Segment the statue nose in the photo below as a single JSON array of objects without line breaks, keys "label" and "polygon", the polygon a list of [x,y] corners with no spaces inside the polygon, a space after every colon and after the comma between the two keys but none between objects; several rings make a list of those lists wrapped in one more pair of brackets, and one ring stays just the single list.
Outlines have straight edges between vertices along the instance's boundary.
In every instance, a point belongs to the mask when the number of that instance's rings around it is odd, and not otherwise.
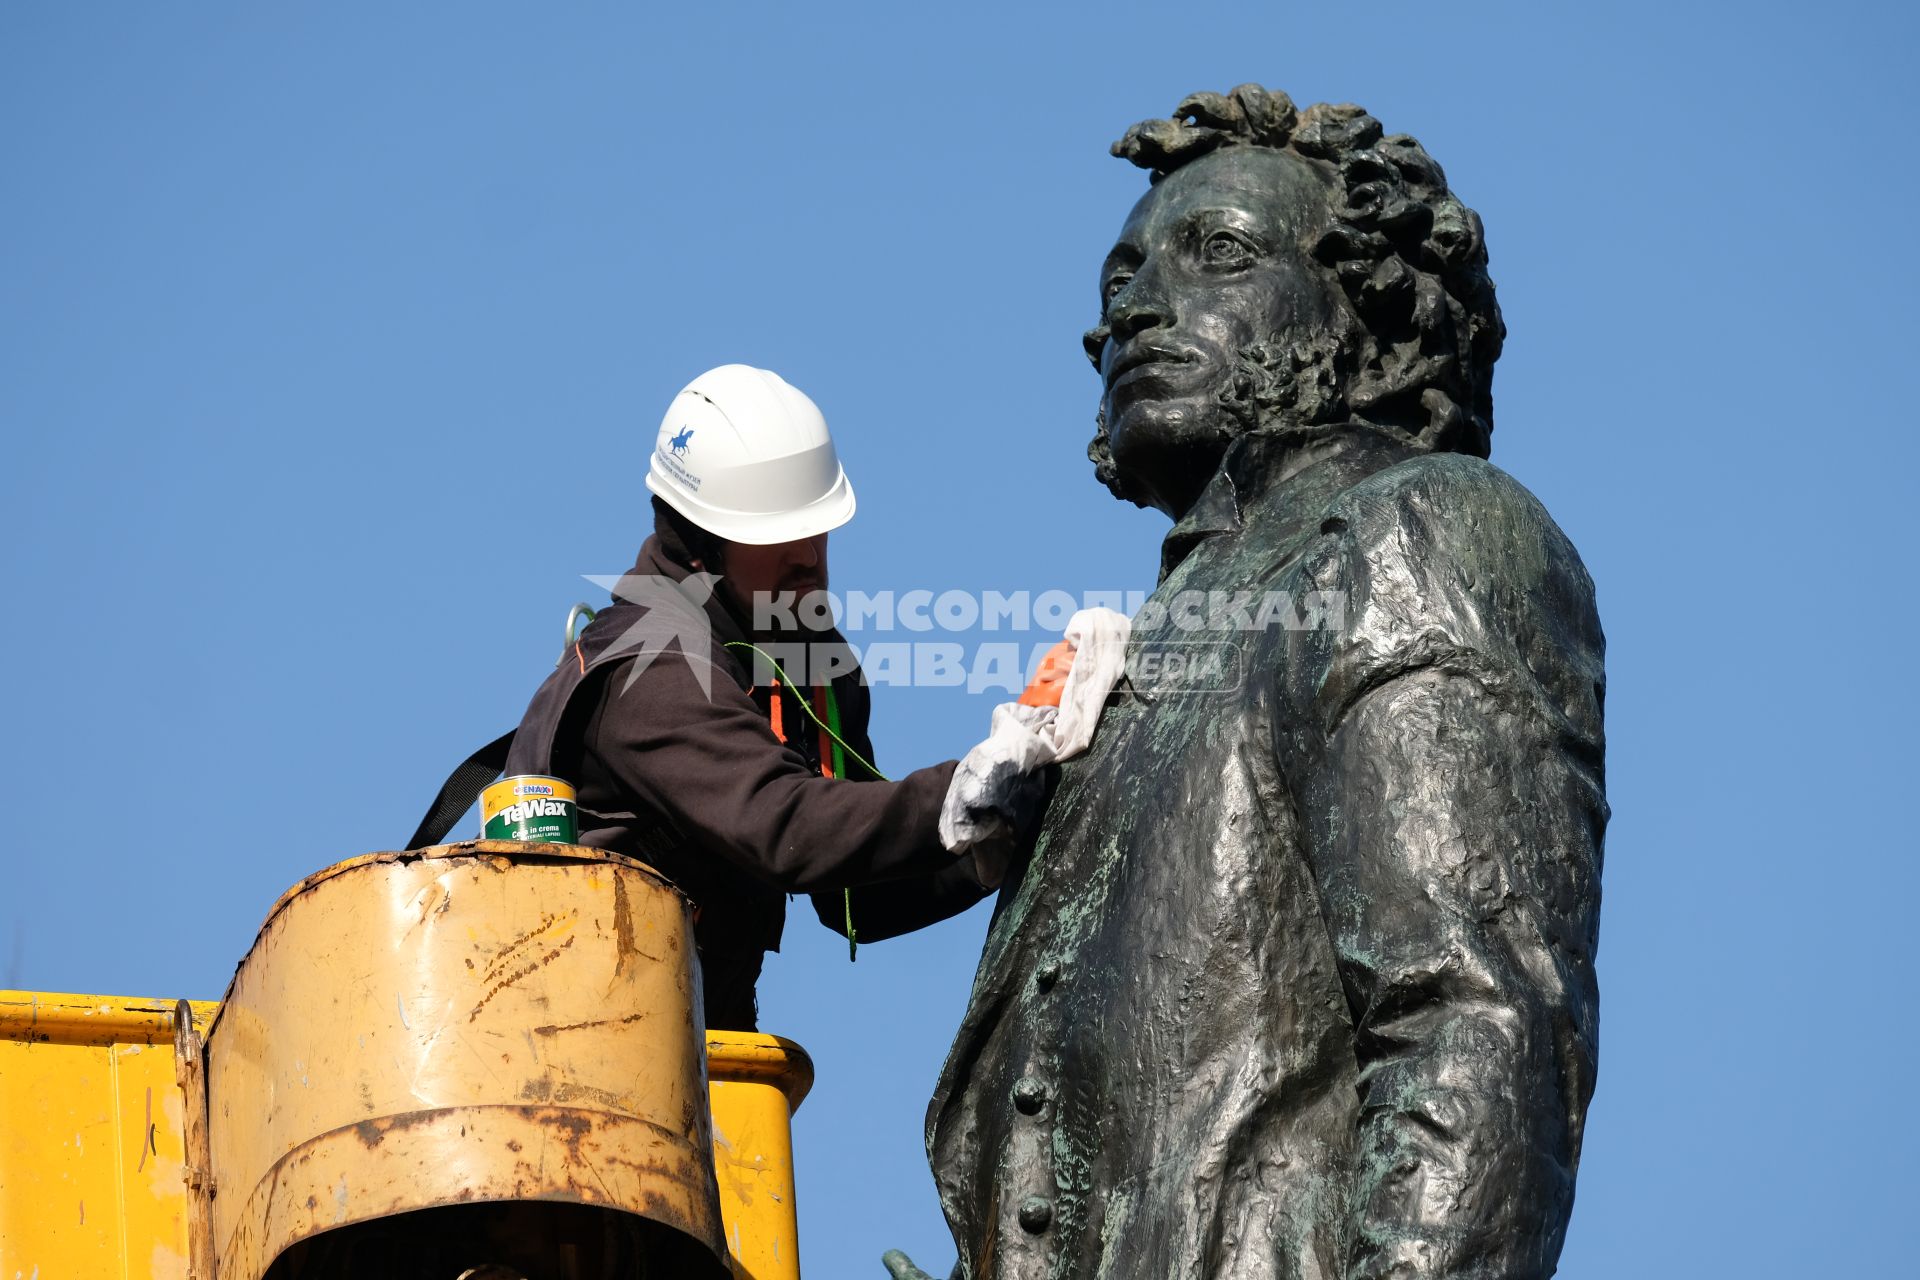
[{"label": "statue nose", "polygon": [[1124,341],[1145,330],[1166,325],[1170,319],[1165,308],[1155,299],[1140,297],[1118,301],[1109,311],[1108,325],[1115,339]]}]

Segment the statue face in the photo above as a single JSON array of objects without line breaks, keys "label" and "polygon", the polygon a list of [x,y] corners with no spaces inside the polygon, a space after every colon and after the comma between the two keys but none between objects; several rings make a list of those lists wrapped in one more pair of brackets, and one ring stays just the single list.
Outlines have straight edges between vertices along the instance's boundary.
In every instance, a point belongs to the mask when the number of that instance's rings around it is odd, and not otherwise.
[{"label": "statue face", "polygon": [[1334,313],[1333,280],[1309,255],[1310,246],[1328,223],[1330,182],[1299,157],[1267,148],[1233,147],[1207,155],[1178,169],[1150,190],[1133,209],[1103,267],[1100,283],[1108,336],[1099,352],[1109,444],[1118,471],[1155,506],[1178,519],[1218,467],[1222,453],[1244,424],[1222,405],[1244,349],[1301,327],[1325,328]]}]

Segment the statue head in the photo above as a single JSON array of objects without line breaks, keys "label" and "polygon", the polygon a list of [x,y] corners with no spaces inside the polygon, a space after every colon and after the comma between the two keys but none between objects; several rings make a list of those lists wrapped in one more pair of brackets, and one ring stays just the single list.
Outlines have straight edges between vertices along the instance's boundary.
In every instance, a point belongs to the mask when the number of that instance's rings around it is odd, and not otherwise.
[{"label": "statue head", "polygon": [[1190,505],[1236,437],[1252,431],[1287,433],[1354,421],[1395,433],[1418,447],[1487,456],[1492,425],[1491,373],[1505,334],[1490,279],[1481,221],[1448,191],[1442,171],[1412,137],[1391,136],[1358,106],[1320,104],[1298,113],[1287,96],[1247,84],[1226,95],[1192,94],[1170,118],[1135,124],[1111,150],[1151,173],[1151,188],[1132,210],[1101,270],[1102,320],[1083,340],[1104,384],[1097,432],[1088,450],[1098,475],[1117,495],[1179,516]]}]

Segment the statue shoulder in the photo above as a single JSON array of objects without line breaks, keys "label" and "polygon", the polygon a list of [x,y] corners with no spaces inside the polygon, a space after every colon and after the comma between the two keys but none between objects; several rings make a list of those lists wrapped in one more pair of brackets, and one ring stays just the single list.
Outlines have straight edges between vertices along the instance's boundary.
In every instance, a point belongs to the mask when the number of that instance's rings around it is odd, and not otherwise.
[{"label": "statue shoulder", "polygon": [[1342,709],[1367,689],[1396,675],[1433,666],[1471,675],[1490,687],[1529,688],[1597,741],[1605,646],[1591,579],[1571,543],[1536,498],[1508,474],[1484,460],[1457,454],[1421,455],[1378,471],[1344,491],[1330,505],[1321,527],[1323,546],[1316,573],[1317,584],[1342,591],[1343,625],[1329,655],[1331,670],[1313,698]]},{"label": "statue shoulder", "polygon": [[1458,453],[1423,454],[1378,471],[1345,491],[1334,502],[1322,530],[1337,529],[1376,569],[1395,569],[1416,579],[1442,577],[1477,594],[1479,589],[1540,590],[1584,599],[1591,610],[1594,586],[1575,548],[1536,496],[1505,471],[1483,459]]}]

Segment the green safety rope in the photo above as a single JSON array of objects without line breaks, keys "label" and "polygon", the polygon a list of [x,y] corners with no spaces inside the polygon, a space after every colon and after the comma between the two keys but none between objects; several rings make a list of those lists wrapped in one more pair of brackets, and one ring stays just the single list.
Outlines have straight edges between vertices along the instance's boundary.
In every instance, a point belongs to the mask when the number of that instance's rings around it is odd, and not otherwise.
[{"label": "green safety rope", "polygon": [[[884,781],[888,780],[874,765],[845,742],[839,731],[841,722],[836,698],[831,681],[826,684],[828,722],[822,722],[810,704],[777,661],[758,646],[742,641],[726,642],[726,647],[747,649],[766,659],[780,680],[795,691],[795,700],[814,723],[828,734],[832,742],[832,766],[835,777],[845,778],[844,762],[847,755],[852,755],[874,778]],[[857,957],[857,938],[851,912],[851,889],[843,890],[844,916],[844,931],[849,944],[849,961],[854,962]],[[780,696],[775,689],[773,696]]]}]

